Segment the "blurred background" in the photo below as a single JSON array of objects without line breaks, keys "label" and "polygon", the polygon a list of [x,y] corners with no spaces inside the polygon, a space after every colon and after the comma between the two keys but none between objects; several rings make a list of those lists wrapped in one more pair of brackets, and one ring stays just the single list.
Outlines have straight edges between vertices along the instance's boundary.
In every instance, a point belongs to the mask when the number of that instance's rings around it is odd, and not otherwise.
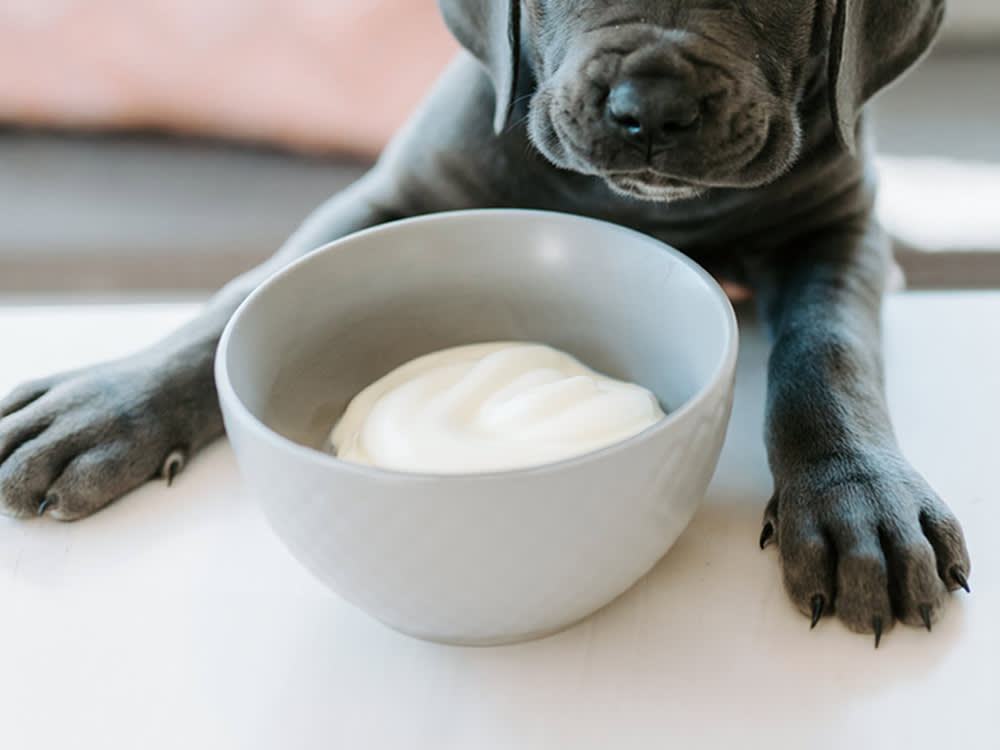
[{"label": "blurred background", "polygon": [[[435,0],[0,0],[0,294],[206,292],[271,254],[314,206],[361,175],[457,49],[438,17]],[[1000,287],[1000,4],[993,0],[952,0],[944,37],[922,66],[872,104],[879,137],[883,191],[879,213],[898,239],[898,253],[912,287]]]}]

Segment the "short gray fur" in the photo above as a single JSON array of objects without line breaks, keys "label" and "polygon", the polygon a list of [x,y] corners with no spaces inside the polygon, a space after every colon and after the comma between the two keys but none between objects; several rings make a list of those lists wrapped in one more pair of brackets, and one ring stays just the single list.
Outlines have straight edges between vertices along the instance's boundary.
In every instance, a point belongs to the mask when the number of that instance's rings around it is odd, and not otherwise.
[{"label": "short gray fur", "polygon": [[886,3],[875,0],[724,2],[701,0],[586,2],[566,0],[440,0],[445,20],[463,43],[483,57],[460,56],[369,174],[316,210],[270,260],[224,287],[195,321],[134,357],[25,385],[0,404],[0,504],[9,515],[31,516],[42,506],[54,518],[84,517],[158,473],[173,450],[195,451],[223,431],[211,372],[215,344],[230,314],[251,289],[289,261],[340,236],[389,220],[448,209],[515,206],[575,212],[637,228],[683,250],[714,273],[752,286],[775,343],[770,361],[766,439],[776,492],[766,511],[763,542],[776,541],[788,594],[807,617],[835,612],[849,628],[879,636],[896,621],[929,627],[951,590],[967,581],[971,565],[959,525],[942,501],[900,454],[889,421],[882,382],[879,312],[890,255],[888,242],[873,218],[875,187],[862,106],[924,55],[939,26],[944,3],[938,0]]}]

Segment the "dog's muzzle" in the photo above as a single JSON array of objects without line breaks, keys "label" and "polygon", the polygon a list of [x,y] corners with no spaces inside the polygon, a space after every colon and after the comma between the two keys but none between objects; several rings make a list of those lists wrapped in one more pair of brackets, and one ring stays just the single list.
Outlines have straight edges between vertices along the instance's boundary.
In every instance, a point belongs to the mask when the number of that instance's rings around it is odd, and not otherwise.
[{"label": "dog's muzzle", "polygon": [[695,197],[711,186],[739,184],[756,177],[744,171],[766,145],[770,129],[771,102],[749,80],[747,62],[728,58],[725,50],[678,32],[654,32],[637,42],[613,34],[583,40],[542,89],[541,108],[535,128],[537,146],[558,166],[602,177],[615,191],[645,200],[674,200]]}]

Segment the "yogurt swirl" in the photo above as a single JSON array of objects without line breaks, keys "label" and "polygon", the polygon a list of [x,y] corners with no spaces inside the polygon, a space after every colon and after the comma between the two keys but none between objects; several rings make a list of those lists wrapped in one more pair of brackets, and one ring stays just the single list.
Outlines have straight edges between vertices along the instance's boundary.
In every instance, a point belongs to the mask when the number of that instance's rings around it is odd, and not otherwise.
[{"label": "yogurt swirl", "polygon": [[401,365],[356,395],[331,433],[331,442],[339,459],[391,469],[423,473],[475,473],[536,466],[589,452],[632,437],[665,416],[654,395],[644,387],[603,376],[562,351],[541,344],[502,342],[455,347],[426,355]]}]

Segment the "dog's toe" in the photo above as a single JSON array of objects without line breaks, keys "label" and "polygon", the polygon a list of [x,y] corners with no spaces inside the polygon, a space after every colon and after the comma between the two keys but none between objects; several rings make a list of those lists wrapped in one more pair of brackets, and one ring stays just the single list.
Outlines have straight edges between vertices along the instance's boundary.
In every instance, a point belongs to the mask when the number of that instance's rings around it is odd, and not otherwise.
[{"label": "dog's toe", "polygon": [[836,579],[837,594],[836,603],[838,618],[853,632],[874,634],[877,640],[894,625],[895,619],[889,592],[889,572],[887,562],[876,535],[872,530],[850,535],[852,539],[846,543],[842,535],[840,540],[844,544],[838,556]]},{"label": "dog's toe", "polygon": [[119,442],[96,447],[75,457],[53,483],[46,494],[49,504],[47,511],[52,518],[65,521],[80,519],[92,513],[147,479],[147,471],[138,468],[131,460],[128,446]]},{"label": "dog's toe", "polygon": [[946,586],[938,574],[936,557],[932,546],[923,533],[918,523],[914,519],[907,527],[884,529],[881,536],[882,546],[891,570],[890,589],[894,613],[899,620],[909,625],[924,627],[930,630],[940,613],[947,591]]},{"label": "dog's toe", "polygon": [[779,545],[785,588],[796,607],[815,624],[822,615],[833,613],[835,598],[835,553],[819,529],[810,523],[802,523],[791,519],[781,525]]},{"label": "dog's toe", "polygon": [[960,524],[947,507],[936,496],[932,496],[924,503],[919,515],[919,522],[924,534],[934,553],[938,575],[948,590],[962,589],[970,591],[968,580],[971,570],[971,562]]},{"label": "dog's toe", "polygon": [[9,416],[21,410],[45,394],[52,385],[53,378],[45,378],[23,383],[14,389],[0,400],[0,418]]},{"label": "dog's toe", "polygon": [[17,517],[35,515],[43,501],[46,490],[53,479],[58,475],[67,459],[66,455],[68,447],[51,427],[51,420],[47,415],[22,412],[0,423],[0,512]]}]

